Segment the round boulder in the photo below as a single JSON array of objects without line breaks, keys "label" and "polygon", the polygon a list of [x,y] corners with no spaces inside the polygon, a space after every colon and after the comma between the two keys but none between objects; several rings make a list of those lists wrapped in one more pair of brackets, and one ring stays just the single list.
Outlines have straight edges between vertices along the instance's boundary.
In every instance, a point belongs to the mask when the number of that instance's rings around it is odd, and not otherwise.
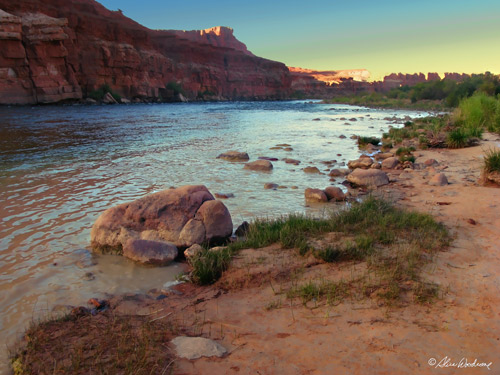
[{"label": "round boulder", "polygon": [[395,157],[390,157],[385,159],[384,159],[381,164],[383,169],[392,169],[396,167],[399,163],[399,159]]},{"label": "round boulder", "polygon": [[371,187],[378,187],[389,183],[388,177],[386,173],[378,169],[361,169],[357,168],[351,173],[347,176],[347,180],[355,185]]},{"label": "round boulder", "polygon": [[307,188],[304,193],[305,199],[308,202],[327,202],[328,200],[327,196],[326,196],[325,192],[319,189]]}]

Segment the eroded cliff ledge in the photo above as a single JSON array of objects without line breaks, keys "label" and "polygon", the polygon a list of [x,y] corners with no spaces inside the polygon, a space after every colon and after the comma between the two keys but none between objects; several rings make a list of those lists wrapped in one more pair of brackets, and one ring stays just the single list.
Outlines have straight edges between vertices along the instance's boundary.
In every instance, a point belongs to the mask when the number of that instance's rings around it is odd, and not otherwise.
[{"label": "eroded cliff ledge", "polygon": [[291,84],[290,72],[284,64],[257,57],[250,53],[244,44],[237,40],[230,28],[220,27],[199,31],[150,30],[131,20],[118,11],[109,11],[94,0],[26,0],[19,2],[0,0],[0,104],[21,104],[54,103],[69,99],[83,99],[106,83],[118,94],[127,99],[172,101],[180,92],[189,99],[227,100],[248,99],[282,99],[290,96]]}]

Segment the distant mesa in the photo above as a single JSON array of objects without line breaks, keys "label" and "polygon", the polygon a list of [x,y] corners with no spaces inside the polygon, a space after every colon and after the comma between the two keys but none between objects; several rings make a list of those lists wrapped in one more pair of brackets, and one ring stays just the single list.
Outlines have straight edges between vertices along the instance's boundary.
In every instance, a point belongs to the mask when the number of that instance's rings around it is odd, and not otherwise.
[{"label": "distant mesa", "polygon": [[338,84],[347,79],[352,79],[356,81],[362,81],[360,82],[368,81],[370,77],[370,72],[365,69],[337,70],[325,71],[320,71],[307,69],[296,67],[288,67],[290,71],[294,77],[306,76],[311,77],[319,81],[324,82],[329,85]]}]

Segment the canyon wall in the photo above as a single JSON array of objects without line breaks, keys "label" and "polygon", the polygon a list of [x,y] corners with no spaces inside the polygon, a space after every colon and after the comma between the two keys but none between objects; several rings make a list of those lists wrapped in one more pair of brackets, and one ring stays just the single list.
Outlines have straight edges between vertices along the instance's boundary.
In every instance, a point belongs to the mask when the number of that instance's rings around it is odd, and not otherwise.
[{"label": "canyon wall", "polygon": [[150,30],[127,18],[119,11],[109,11],[94,0],[26,0],[15,2],[8,0],[0,0],[0,104],[22,104],[51,103],[84,98],[105,84],[126,99],[175,101],[181,94],[189,99],[232,100],[282,99],[290,96],[292,78],[285,64],[257,57],[250,53],[244,44],[234,37],[232,29],[221,27],[198,31]]}]

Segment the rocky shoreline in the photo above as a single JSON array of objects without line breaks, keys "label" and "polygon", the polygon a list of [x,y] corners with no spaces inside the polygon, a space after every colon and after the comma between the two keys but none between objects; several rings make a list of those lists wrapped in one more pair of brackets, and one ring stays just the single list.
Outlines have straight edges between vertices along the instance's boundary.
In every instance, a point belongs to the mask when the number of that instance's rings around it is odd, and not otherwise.
[{"label": "rocky shoreline", "polygon": [[[481,155],[485,148],[498,146],[499,136],[487,133],[480,145],[457,150],[443,149],[418,150],[413,152],[415,159],[412,163],[401,162],[394,156],[396,149],[376,154],[370,146],[368,155],[349,163],[352,171],[349,175],[370,174],[366,183],[352,181],[359,187],[350,188],[341,200],[371,193],[401,206],[428,213],[444,223],[455,237],[448,251],[439,254],[425,273],[442,291],[440,299],[432,303],[387,306],[372,298],[346,300],[332,306],[327,304],[311,305],[283,301],[277,288],[282,288],[279,272],[295,273],[300,270],[302,280],[316,280],[327,276],[331,271],[341,274],[352,272],[363,265],[333,266],[311,258],[301,259],[276,245],[261,249],[242,250],[219,281],[211,286],[197,286],[190,283],[182,283],[168,289],[152,291],[146,295],[127,295],[114,297],[107,301],[92,302],[97,315],[105,313],[101,307],[117,316],[147,317],[151,321],[177,322],[183,336],[212,338],[218,343],[206,342],[191,355],[178,350],[172,359],[176,371],[183,373],[254,373],[265,369],[266,373],[302,373],[309,371],[324,373],[334,369],[339,374],[365,373],[378,367],[380,373],[411,370],[415,374],[427,374],[429,370],[428,360],[443,353],[452,358],[463,356],[495,365],[498,325],[494,312],[500,307],[497,280],[499,276],[497,255],[499,238],[496,202],[500,201],[499,188],[483,186],[480,181]],[[229,152],[220,158],[244,163],[250,158],[242,153]],[[327,189],[312,192],[323,202],[336,193]],[[91,310],[84,307],[72,311],[77,316],[87,316]],[[154,219],[136,215],[140,226]],[[382,183],[374,182],[373,172],[378,175],[384,174]],[[55,324],[51,329],[55,335],[65,334]],[[435,343],[432,352],[427,344],[430,338]],[[294,349],[298,344],[301,349],[298,356]],[[337,178],[343,178],[344,173],[335,173]],[[332,356],[331,348],[339,355]]]}]

